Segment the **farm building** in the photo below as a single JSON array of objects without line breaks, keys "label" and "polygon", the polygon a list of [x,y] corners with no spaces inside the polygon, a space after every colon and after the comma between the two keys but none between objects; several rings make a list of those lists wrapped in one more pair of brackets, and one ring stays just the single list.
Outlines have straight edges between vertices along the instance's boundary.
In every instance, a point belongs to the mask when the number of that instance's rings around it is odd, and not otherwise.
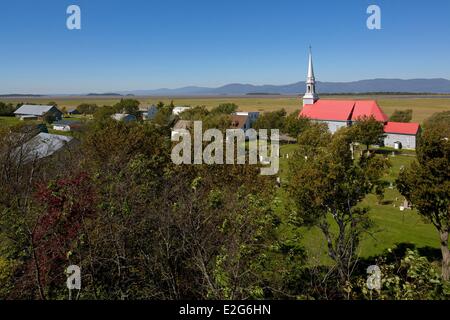
[{"label": "farm building", "polygon": [[229,129],[240,129],[245,130],[250,129],[250,124],[249,117],[245,115],[231,115],[231,128]]},{"label": "farm building", "polygon": [[117,121],[128,122],[130,122],[137,121],[137,120],[136,116],[128,114],[120,113],[116,113],[111,116],[111,118]]},{"label": "farm building", "polygon": [[46,133],[41,132],[22,145],[22,146],[17,148],[16,152],[16,156],[24,162],[30,162],[48,157],[60,151],[64,148],[72,144],[75,140],[74,138],[66,136]]},{"label": "farm building", "polygon": [[82,114],[75,108],[71,108],[73,109],[69,109],[67,112],[68,115],[77,115]]},{"label": "farm building", "polygon": [[234,113],[233,114],[233,115],[240,116],[247,116],[247,127],[249,128],[253,126],[260,114],[260,112],[252,111],[239,111]]},{"label": "farm building", "polygon": [[70,121],[66,120],[66,121],[61,120],[52,124],[53,126],[53,130],[59,131],[63,131],[67,132],[77,130],[81,128],[81,122],[77,121]]},{"label": "farm building", "polygon": [[192,108],[191,107],[185,106],[177,106],[173,108],[172,114],[174,115],[178,115],[183,112],[188,110]]},{"label": "farm building", "polygon": [[416,123],[407,123],[391,122],[387,122],[384,129],[386,136],[384,140],[384,145],[390,147],[397,149],[416,149],[417,143],[417,137],[420,131],[420,126]]},{"label": "farm building", "polygon": [[15,116],[23,120],[37,120],[37,119],[41,120],[48,115],[52,115],[56,120],[61,120],[63,114],[59,109],[54,106],[46,105],[23,105],[14,112]]},{"label": "farm building", "polygon": [[146,120],[153,120],[156,115],[158,111],[158,110],[157,106],[153,105],[150,105],[147,110],[143,112],[143,119]]},{"label": "farm building", "polygon": [[363,117],[374,117],[377,121],[382,122],[385,126],[385,131],[387,135],[385,141],[385,145],[395,147],[396,145],[408,149],[415,149],[419,130],[419,123],[398,123],[388,122],[388,117],[382,110],[374,100],[320,100],[315,88],[316,83],[314,74],[312,56],[311,51],[309,56],[307,80],[306,83],[306,92],[303,98],[303,107],[299,115],[321,123],[326,123],[330,132],[334,133],[341,128],[350,126]]}]

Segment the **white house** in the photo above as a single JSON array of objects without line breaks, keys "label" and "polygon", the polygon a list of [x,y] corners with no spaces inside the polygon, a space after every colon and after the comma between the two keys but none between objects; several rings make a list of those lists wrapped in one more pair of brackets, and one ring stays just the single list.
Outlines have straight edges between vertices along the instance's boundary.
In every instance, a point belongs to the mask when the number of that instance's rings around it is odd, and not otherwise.
[{"label": "white house", "polygon": [[172,112],[174,116],[175,115],[179,115],[179,114],[192,108],[193,107],[183,106],[178,106],[174,107]]},{"label": "white house", "polygon": [[76,121],[59,121],[53,123],[53,130],[60,131],[68,132],[74,130],[78,129],[81,127],[81,123]]}]

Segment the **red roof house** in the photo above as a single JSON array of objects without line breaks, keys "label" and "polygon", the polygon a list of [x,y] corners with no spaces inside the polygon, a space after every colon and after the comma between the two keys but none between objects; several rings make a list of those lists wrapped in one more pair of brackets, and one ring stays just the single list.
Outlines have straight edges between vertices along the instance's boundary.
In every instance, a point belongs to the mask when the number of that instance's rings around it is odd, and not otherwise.
[{"label": "red roof house", "polygon": [[399,134],[412,135],[416,135],[420,129],[420,125],[417,123],[411,123],[391,122],[387,122],[387,123],[384,128],[384,132],[387,133]]}]

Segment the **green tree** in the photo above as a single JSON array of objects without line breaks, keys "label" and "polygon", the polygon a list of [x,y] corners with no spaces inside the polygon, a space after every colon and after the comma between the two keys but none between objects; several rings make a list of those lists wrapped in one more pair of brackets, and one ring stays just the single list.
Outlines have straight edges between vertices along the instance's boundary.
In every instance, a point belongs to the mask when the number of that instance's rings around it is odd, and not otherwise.
[{"label": "green tree", "polygon": [[448,241],[450,225],[450,125],[440,122],[431,122],[422,135],[419,146],[417,150],[417,161],[413,162],[409,168],[401,171],[397,182],[397,186],[399,190],[417,209],[419,213],[428,221],[433,224],[439,233],[442,256],[442,275],[445,280],[449,280],[450,276],[450,254],[448,246]]},{"label": "green tree", "polygon": [[259,116],[257,120],[255,122],[253,126],[256,129],[277,129],[281,130],[284,128],[284,124],[286,113],[285,109],[281,109],[281,110],[270,112],[265,113]]},{"label": "green tree", "polygon": [[133,115],[137,117],[140,115],[139,110],[140,103],[138,100],[132,99],[121,99],[119,103],[118,103],[113,106],[117,113],[124,113]]},{"label": "green tree", "polygon": [[369,154],[370,150],[370,145],[376,144],[378,145],[382,145],[385,137],[384,128],[384,124],[378,121],[372,116],[364,116],[359,118],[355,124],[351,128],[351,133],[353,142],[357,142],[362,144],[366,146],[367,154]]},{"label": "green tree", "polygon": [[213,114],[231,114],[237,111],[239,107],[236,104],[232,103],[223,103],[225,104],[220,104],[220,105],[212,109],[211,112]]},{"label": "green tree", "polygon": [[209,112],[206,107],[207,106],[195,106],[197,107],[190,108],[184,111],[179,114],[179,117],[184,120],[200,121],[203,120],[207,115],[208,117]]},{"label": "green tree", "polygon": [[300,133],[307,129],[310,125],[310,121],[308,118],[304,117],[299,117],[298,113],[299,112],[295,111],[294,112],[290,114],[285,118],[284,125],[282,132],[287,134],[292,137],[297,138]]},{"label": "green tree", "polygon": [[397,247],[392,249],[388,249],[384,254],[377,256],[375,261],[371,262],[372,265],[377,265],[380,269],[381,274],[380,285],[380,289],[369,290],[367,286],[367,275],[365,271],[363,276],[356,278],[355,285],[353,286],[351,295],[353,299],[400,300],[445,300],[450,298],[450,283],[445,283],[439,273],[436,267],[425,257],[420,255],[418,250],[407,248],[405,252],[403,247]]},{"label": "green tree", "polygon": [[412,119],[412,115],[413,111],[412,109],[408,109],[406,110],[395,110],[391,116],[390,116],[389,120],[393,122],[404,122],[406,123],[411,121]]},{"label": "green tree", "polygon": [[432,116],[425,120],[424,124],[424,128],[432,127],[439,124],[445,125],[449,125],[450,127],[450,111],[444,111],[442,112],[434,113]]},{"label": "green tree", "polygon": [[78,105],[76,109],[82,114],[88,115],[89,114],[93,114],[98,110],[98,106],[95,104],[87,103],[83,103],[83,104]]},{"label": "green tree", "polygon": [[349,280],[356,261],[357,249],[360,240],[361,234],[370,228],[371,222],[368,216],[368,208],[358,206],[365,197],[374,190],[379,183],[384,168],[372,165],[373,159],[368,159],[363,163],[355,162],[352,158],[350,146],[352,139],[348,129],[342,129],[330,137],[328,132],[321,131],[322,138],[316,139],[320,144],[316,142],[309,148],[301,148],[297,154],[290,159],[290,171],[289,194],[296,207],[296,214],[301,222],[307,226],[317,226],[322,232],[325,238],[329,256],[335,263],[338,277],[337,279],[339,287],[345,285]]},{"label": "green tree", "polygon": [[108,106],[104,106],[102,107],[97,109],[93,115],[94,119],[98,121],[110,119],[112,115],[116,113],[116,109],[114,107]]},{"label": "green tree", "polygon": [[0,116],[14,116],[14,111],[17,109],[10,103],[6,104],[2,102],[0,102]]}]

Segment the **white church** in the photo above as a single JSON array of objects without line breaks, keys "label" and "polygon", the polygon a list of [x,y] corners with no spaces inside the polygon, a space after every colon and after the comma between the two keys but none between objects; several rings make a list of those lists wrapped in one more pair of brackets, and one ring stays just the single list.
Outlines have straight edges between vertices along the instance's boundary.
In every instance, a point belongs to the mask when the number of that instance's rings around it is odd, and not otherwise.
[{"label": "white church", "polygon": [[308,70],[306,84],[306,92],[303,98],[303,107],[300,112],[299,116],[306,117],[313,120],[327,124],[330,132],[335,133],[339,128],[350,126],[359,119],[364,116],[373,117],[384,124],[384,129],[386,137],[384,141],[385,146],[392,147],[399,149],[415,149],[417,145],[417,139],[420,131],[420,127],[418,123],[411,123],[389,122],[387,116],[378,105],[375,100],[342,100],[320,99],[316,89],[316,82],[314,74],[312,54],[310,49],[309,55]]}]

